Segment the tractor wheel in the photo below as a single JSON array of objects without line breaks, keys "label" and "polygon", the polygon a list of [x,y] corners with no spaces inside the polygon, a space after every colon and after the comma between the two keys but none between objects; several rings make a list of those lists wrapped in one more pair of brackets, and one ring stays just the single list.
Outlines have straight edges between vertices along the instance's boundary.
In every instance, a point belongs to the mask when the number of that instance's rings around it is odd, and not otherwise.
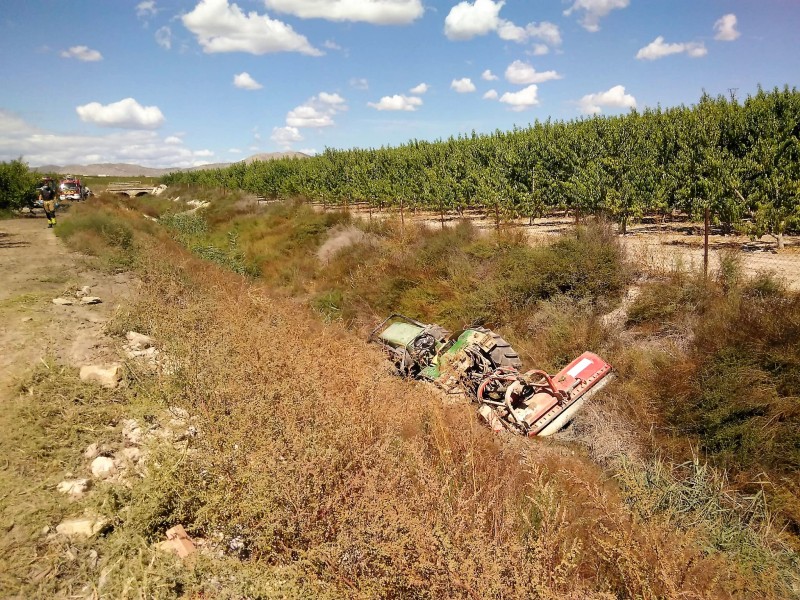
[{"label": "tractor wheel", "polygon": [[495,347],[488,355],[496,367],[512,367],[519,370],[523,365],[517,353],[505,339],[493,331],[483,328],[476,328],[476,330],[485,333],[490,333],[494,339]]}]

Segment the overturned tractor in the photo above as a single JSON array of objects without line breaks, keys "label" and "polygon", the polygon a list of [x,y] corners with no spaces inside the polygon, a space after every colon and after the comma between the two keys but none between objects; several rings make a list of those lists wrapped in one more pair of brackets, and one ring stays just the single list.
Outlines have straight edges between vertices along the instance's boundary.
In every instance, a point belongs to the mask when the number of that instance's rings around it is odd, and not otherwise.
[{"label": "overturned tractor", "polygon": [[613,368],[597,355],[586,351],[554,376],[536,369],[523,372],[519,356],[504,339],[493,331],[479,327],[466,329],[452,334],[438,325],[425,324],[400,314],[393,314],[378,325],[368,339],[381,345],[401,375],[431,381],[449,392],[463,392],[479,404],[478,413],[494,431],[506,430],[528,436],[546,436],[557,432],[569,422],[589,398],[610,382],[613,377]]}]

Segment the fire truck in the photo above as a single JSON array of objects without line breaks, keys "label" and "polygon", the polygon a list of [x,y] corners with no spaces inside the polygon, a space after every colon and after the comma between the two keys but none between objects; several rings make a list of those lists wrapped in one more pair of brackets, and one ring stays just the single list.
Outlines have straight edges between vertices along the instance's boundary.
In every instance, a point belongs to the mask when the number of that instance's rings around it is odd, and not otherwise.
[{"label": "fire truck", "polygon": [[85,199],[85,189],[79,178],[69,175],[60,181],[59,188],[59,200],[63,201],[67,200],[78,201]]}]

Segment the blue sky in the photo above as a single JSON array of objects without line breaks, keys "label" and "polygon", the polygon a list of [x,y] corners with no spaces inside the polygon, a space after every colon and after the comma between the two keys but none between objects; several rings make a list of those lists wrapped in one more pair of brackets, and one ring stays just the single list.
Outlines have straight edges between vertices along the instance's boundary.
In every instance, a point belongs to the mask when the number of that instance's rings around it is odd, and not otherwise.
[{"label": "blue sky", "polygon": [[762,87],[797,86],[800,73],[800,0],[383,0],[1,0],[0,17],[0,161],[22,157],[29,165],[122,162],[158,167],[178,167],[239,160],[256,153],[286,150],[320,152],[327,148],[376,147],[401,144],[413,138],[431,140],[477,131],[506,130],[548,118],[568,120],[591,114],[620,114],[635,108],[695,104],[704,89],[713,95],[735,92],[740,99]]}]

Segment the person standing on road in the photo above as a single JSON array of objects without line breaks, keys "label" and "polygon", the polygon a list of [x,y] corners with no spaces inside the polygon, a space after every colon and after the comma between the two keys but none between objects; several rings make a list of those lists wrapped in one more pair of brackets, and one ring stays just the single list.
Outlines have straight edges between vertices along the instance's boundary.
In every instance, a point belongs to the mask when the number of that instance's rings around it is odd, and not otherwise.
[{"label": "person standing on road", "polygon": [[56,216],[55,212],[56,208],[54,196],[55,196],[54,191],[47,185],[40,190],[39,199],[42,201],[46,216],[48,220],[48,228],[52,228],[56,223]]}]

